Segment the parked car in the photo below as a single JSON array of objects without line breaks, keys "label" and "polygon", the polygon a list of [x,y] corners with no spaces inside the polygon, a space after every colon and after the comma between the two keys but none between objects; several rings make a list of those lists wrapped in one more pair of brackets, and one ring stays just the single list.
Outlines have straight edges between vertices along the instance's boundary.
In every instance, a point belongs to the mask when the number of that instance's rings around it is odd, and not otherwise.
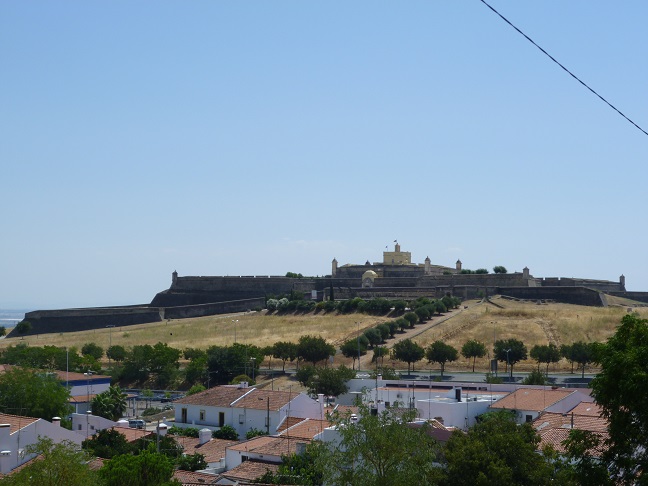
[{"label": "parked car", "polygon": [[128,423],[130,428],[142,429],[146,426],[146,422],[144,420],[140,419],[130,419]]}]

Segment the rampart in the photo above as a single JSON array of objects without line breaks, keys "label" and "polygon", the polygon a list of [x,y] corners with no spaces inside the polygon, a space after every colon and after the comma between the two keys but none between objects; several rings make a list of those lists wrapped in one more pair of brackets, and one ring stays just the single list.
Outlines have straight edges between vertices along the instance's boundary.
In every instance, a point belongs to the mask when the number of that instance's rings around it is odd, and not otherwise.
[{"label": "rampart", "polygon": [[521,299],[532,300],[554,300],[558,302],[590,306],[600,306],[604,305],[599,292],[590,288],[580,287],[549,287],[543,286],[541,287],[503,287],[497,288],[496,293]]},{"label": "rampart", "polygon": [[612,291],[614,292],[609,292],[611,295],[625,298],[639,302],[648,303],[648,292],[640,292],[628,291],[624,292],[616,291]]},{"label": "rampart", "polygon": [[[32,329],[28,334],[36,334],[70,332],[103,328],[110,326],[118,327],[157,322],[167,319],[175,319],[191,317],[199,317],[227,313],[241,312],[265,306],[265,298],[255,298],[232,301],[226,301],[197,305],[166,307],[159,307],[146,305],[134,306],[92,308],[49,310],[40,310],[26,313],[25,319],[31,323]],[[14,328],[9,337],[18,336]]]}]

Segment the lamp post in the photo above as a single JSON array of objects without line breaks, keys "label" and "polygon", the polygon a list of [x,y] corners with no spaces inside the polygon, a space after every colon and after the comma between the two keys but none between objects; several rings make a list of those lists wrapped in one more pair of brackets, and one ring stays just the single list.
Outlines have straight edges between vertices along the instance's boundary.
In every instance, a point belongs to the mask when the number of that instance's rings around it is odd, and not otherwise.
[{"label": "lamp post", "polygon": [[232,321],[234,324],[234,343],[238,342],[237,341],[237,326],[238,320],[232,320]]},{"label": "lamp post", "polygon": [[[112,328],[116,327],[114,326],[116,325],[108,325],[105,327],[109,329],[109,346],[108,351],[110,351],[110,349],[112,346]],[[111,366],[111,363],[110,352],[108,352],[109,366]]]},{"label": "lamp post", "polygon": [[[506,352],[507,360],[507,370],[510,365],[509,358],[509,352],[511,351],[510,347],[509,349],[503,350]],[[510,375],[511,380],[512,378],[512,370],[509,371]]]}]

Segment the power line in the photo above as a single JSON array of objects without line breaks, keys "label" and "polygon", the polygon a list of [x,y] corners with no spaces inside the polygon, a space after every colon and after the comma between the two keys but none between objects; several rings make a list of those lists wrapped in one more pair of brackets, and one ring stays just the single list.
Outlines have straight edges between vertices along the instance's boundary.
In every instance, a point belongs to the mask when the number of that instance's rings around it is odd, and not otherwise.
[{"label": "power line", "polygon": [[484,4],[520,34],[523,36],[543,53],[586,88],[625,119],[647,136],[648,132],[647,132],[618,109],[604,98],[598,93],[564,66],[517,27],[484,0],[479,0]]}]

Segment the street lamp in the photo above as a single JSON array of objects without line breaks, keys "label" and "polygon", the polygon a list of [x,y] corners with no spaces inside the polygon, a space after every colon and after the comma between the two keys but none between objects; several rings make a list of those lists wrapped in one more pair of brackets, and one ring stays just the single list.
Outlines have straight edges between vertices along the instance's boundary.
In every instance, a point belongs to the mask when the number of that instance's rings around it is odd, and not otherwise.
[{"label": "street lamp", "polygon": [[232,320],[232,321],[234,324],[234,332],[235,330],[234,343],[238,342],[237,341],[237,326],[238,320]]}]

